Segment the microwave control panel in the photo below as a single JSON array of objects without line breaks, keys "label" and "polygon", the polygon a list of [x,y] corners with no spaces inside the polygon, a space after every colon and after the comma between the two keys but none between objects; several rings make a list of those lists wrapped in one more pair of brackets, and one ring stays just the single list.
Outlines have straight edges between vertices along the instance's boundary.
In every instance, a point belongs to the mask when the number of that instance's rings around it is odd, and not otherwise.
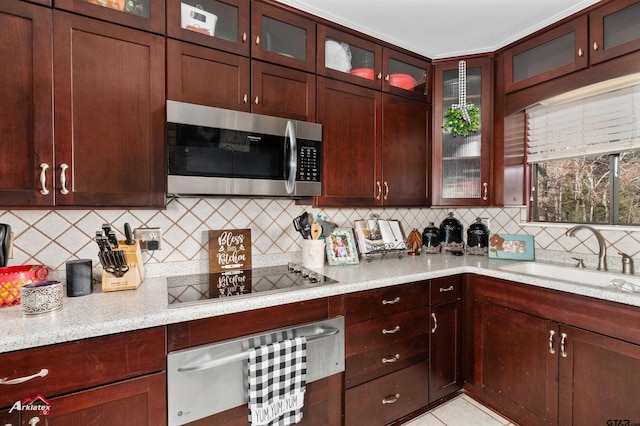
[{"label": "microwave control panel", "polygon": [[320,160],[321,156],[320,150],[321,146],[308,145],[306,144],[298,147],[298,160],[297,164],[298,168],[297,173],[297,181],[321,182],[321,164]]}]

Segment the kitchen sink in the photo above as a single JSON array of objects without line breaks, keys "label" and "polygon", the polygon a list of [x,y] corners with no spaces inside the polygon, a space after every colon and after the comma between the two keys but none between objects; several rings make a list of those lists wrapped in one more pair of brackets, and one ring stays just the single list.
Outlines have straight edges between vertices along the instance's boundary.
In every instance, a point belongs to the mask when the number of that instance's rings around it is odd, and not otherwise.
[{"label": "kitchen sink", "polygon": [[576,268],[575,267],[563,266],[539,262],[524,262],[498,267],[504,271],[529,275],[539,277],[569,282],[584,285],[615,289],[632,292],[640,292],[640,277]]}]

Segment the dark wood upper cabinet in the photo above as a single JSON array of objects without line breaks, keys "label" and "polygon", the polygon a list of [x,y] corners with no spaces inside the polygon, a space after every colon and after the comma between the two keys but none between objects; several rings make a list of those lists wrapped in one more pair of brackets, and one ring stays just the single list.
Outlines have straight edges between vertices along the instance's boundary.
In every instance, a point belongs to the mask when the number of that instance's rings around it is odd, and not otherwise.
[{"label": "dark wood upper cabinet", "polygon": [[175,40],[167,39],[167,98],[171,100],[249,112],[251,108],[250,97],[250,59],[246,57]]},{"label": "dark wood upper cabinet", "polygon": [[54,91],[56,165],[52,168],[55,175],[56,205],[81,206],[98,206],[163,207],[166,188],[164,125],[165,121],[165,41],[164,37],[60,11],[54,11]]},{"label": "dark wood upper cabinet", "polygon": [[54,193],[52,189],[53,145],[52,41],[51,37],[52,17],[50,9],[19,1],[0,2],[0,38],[3,42],[0,51],[0,92],[3,98],[0,107],[0,206],[51,206],[54,202]]},{"label": "dark wood upper cabinet", "polygon": [[167,0],[167,35],[173,38],[245,56],[249,56],[250,48],[250,21],[249,0]]},{"label": "dark wood upper cabinet", "polygon": [[587,16],[582,16],[511,48],[504,52],[505,64],[505,89],[506,93],[514,91],[561,76],[588,66],[588,53]]},{"label": "dark wood upper cabinet", "polygon": [[633,51],[640,50],[640,2],[636,0],[616,0],[596,9],[589,15],[590,55],[590,63],[595,64]]},{"label": "dark wood upper cabinet", "polygon": [[405,54],[386,47],[383,51],[383,90],[387,92],[425,102],[431,102],[431,64],[426,60]]},{"label": "dark wood upper cabinet", "polygon": [[165,0],[154,0],[148,1],[132,0],[108,0],[103,3],[96,0],[55,0],[54,4],[56,8],[65,10],[138,29],[165,35]]},{"label": "dark wood upper cabinet", "polygon": [[259,2],[253,2],[251,6],[251,57],[276,64],[314,73],[316,69],[316,25],[314,21],[285,10]]}]

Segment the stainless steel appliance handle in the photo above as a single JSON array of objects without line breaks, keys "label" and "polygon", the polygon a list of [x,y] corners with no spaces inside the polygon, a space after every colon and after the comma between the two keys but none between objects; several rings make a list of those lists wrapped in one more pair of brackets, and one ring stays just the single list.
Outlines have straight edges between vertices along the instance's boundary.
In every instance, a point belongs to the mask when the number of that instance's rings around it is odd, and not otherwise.
[{"label": "stainless steel appliance handle", "polygon": [[287,123],[285,133],[285,163],[288,167],[285,185],[287,193],[292,194],[295,189],[295,182],[297,167],[297,142],[294,124],[290,119]]},{"label": "stainless steel appliance handle", "polygon": [[[249,355],[249,351],[244,351],[239,353],[211,360],[206,362],[193,365],[186,365],[178,368],[177,372],[187,372],[207,370],[232,363],[238,361],[248,359]],[[321,328],[319,333],[307,336],[305,336],[308,342],[320,339],[334,335],[340,332],[340,329],[336,328]]]}]

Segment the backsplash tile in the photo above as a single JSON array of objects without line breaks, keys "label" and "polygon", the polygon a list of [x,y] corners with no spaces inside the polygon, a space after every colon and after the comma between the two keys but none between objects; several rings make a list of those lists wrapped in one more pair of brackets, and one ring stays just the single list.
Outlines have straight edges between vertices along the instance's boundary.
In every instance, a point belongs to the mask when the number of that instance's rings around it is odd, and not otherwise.
[{"label": "backsplash tile", "polygon": [[[267,263],[298,256],[301,249],[301,238],[292,225],[292,219],[306,210],[314,216],[319,214],[340,226],[352,227],[355,220],[373,215],[400,220],[406,235],[414,228],[420,231],[432,221],[438,226],[451,210],[466,228],[479,216],[487,223],[492,233],[533,234],[535,238],[537,259],[544,260],[572,262],[571,256],[584,257],[587,265],[595,265],[598,244],[588,231],[579,231],[575,237],[565,237],[566,227],[556,226],[532,226],[523,222],[526,212],[524,208],[459,208],[455,209],[425,208],[318,209],[296,204],[293,200],[260,198],[179,198],[171,201],[164,210],[18,210],[0,211],[0,223],[9,223],[14,233],[14,250],[9,265],[40,263],[46,264],[60,279],[64,278],[65,263],[70,260],[85,258],[92,259],[98,273],[97,247],[92,238],[104,223],[110,223],[117,233],[119,239],[124,239],[124,224],[129,222],[132,227],[160,227],[163,231],[163,249],[144,255],[148,275],[160,275],[172,269],[182,274],[186,270],[201,270],[208,265],[208,229],[251,228],[254,257]],[[636,258],[640,258],[640,231],[603,229],[602,233],[607,240],[611,270],[618,270],[620,250]]]}]

